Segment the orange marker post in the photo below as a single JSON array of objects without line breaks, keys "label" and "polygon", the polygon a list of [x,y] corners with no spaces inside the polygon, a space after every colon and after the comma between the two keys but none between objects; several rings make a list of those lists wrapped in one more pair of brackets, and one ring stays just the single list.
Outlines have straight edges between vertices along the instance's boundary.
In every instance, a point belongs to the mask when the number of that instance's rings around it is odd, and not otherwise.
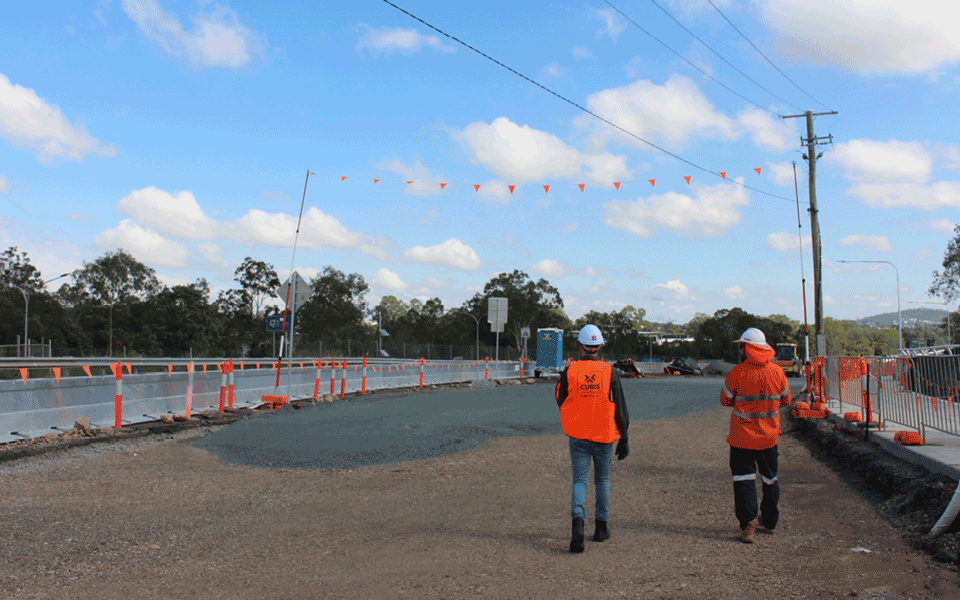
[{"label": "orange marker post", "polygon": [[225,409],[226,390],[227,382],[227,363],[225,362],[218,365],[221,370],[222,377],[221,378],[221,384],[219,400],[219,412],[223,413]]},{"label": "orange marker post", "polygon": [[365,396],[366,390],[366,381],[367,375],[366,377],[367,365],[367,357],[364,357],[363,362],[362,384],[361,389],[361,394]]},{"label": "orange marker post", "polygon": [[234,364],[233,359],[230,359],[228,366],[228,375],[229,379],[228,388],[228,405],[231,410],[234,408]]},{"label": "orange marker post", "polygon": [[344,358],[341,364],[342,370],[342,374],[340,394],[340,398],[343,399],[345,396],[345,385],[347,369],[347,362]]},{"label": "orange marker post", "polygon": [[320,361],[313,361],[316,367],[316,371],[314,391],[314,399],[319,399],[320,380],[321,376],[322,360]]},{"label": "orange marker post", "polygon": [[520,378],[523,378],[524,374],[523,372],[524,362],[524,357],[521,357],[520,360]]},{"label": "orange marker post", "polygon": [[424,367],[425,359],[421,357],[420,364],[419,386],[422,390],[423,385],[424,373]]},{"label": "orange marker post", "polygon": [[116,384],[115,403],[115,429],[121,429],[122,415],[122,366],[119,360],[115,371]]},{"label": "orange marker post", "polygon": [[331,395],[335,393],[335,382],[336,360],[331,358],[331,370],[330,393]]},{"label": "orange marker post", "polygon": [[486,357],[485,378],[487,380],[489,380],[489,366],[490,358]]},{"label": "orange marker post", "polygon": [[187,418],[191,418],[194,374],[194,363],[190,362],[187,367],[188,371],[188,382],[186,396],[185,414]]}]

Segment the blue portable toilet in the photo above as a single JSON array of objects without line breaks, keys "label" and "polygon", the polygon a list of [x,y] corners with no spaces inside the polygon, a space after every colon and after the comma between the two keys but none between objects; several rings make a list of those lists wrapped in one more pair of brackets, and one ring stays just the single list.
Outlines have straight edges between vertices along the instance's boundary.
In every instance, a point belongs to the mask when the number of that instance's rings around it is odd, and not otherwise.
[{"label": "blue portable toilet", "polygon": [[539,378],[544,371],[555,372],[559,374],[563,364],[563,330],[555,328],[543,328],[537,330],[537,343],[536,366],[534,370],[534,376]]}]

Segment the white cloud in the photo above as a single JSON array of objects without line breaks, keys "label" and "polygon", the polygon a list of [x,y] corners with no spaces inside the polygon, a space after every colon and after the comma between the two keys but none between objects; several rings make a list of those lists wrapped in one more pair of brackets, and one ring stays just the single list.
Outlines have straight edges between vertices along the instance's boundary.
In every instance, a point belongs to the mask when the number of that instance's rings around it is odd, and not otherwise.
[{"label": "white cloud", "polygon": [[567,274],[568,268],[566,264],[559,260],[547,259],[543,259],[542,261],[530,266],[530,269],[537,274],[545,277],[562,278]]},{"label": "white cloud", "polygon": [[31,89],[12,84],[6,76],[0,74],[0,134],[11,146],[28,148],[38,152],[37,159],[43,163],[49,163],[58,157],[81,162],[88,154],[106,157],[116,156],[118,150],[113,146],[102,144],[88,133],[83,126],[71,123],[57,106],[49,105]]},{"label": "white cloud", "polygon": [[893,248],[889,240],[886,236],[874,235],[853,234],[845,237],[838,241],[838,245],[842,247],[848,247],[856,245],[861,245],[865,248],[882,252],[887,252]]},{"label": "white cloud", "polygon": [[574,222],[563,228],[563,233],[568,234],[572,233],[576,230],[578,226],[578,222]]},{"label": "white cloud", "polygon": [[823,298],[823,302],[828,305],[835,305],[836,301],[829,295],[824,295]]},{"label": "white cloud", "polygon": [[191,68],[222,67],[238,70],[250,64],[256,55],[262,56],[265,43],[263,35],[241,24],[235,11],[216,2],[203,1],[199,3],[200,11],[193,18],[193,29],[188,32],[177,17],[164,11],[157,0],[122,0],[121,5],[126,14],[134,21],[143,35],[169,55],[183,61]]},{"label": "white cloud", "polygon": [[481,188],[476,192],[479,198],[501,204],[508,204],[512,196],[507,183],[497,180],[490,180],[485,183],[481,184]]},{"label": "white cloud", "polygon": [[775,182],[779,185],[786,185],[794,183],[794,168],[792,164],[788,162],[776,163],[772,163],[768,162],[766,168],[772,172],[772,176]]},{"label": "white cloud", "polygon": [[931,255],[930,249],[925,248],[921,248],[916,255],[911,259],[914,261],[920,261],[926,258]]},{"label": "white cloud", "polygon": [[616,156],[610,153],[584,154],[549,133],[516,124],[503,116],[490,123],[478,122],[469,125],[455,135],[464,144],[475,160],[509,181],[520,183],[562,177],[580,177],[591,183],[609,183],[616,180],[631,178],[623,156]]},{"label": "white cloud", "polygon": [[230,269],[230,265],[226,259],[224,250],[212,243],[202,243],[197,246],[196,250],[198,255],[215,267],[223,269]]},{"label": "white cloud", "polygon": [[846,191],[867,205],[876,208],[909,208],[925,210],[931,210],[944,207],[960,207],[960,182],[940,182],[932,184],[922,184],[910,182],[895,183],[857,184]]},{"label": "white cloud", "polygon": [[394,28],[375,29],[366,25],[361,25],[358,27],[366,30],[361,36],[356,45],[356,51],[368,50],[372,54],[400,52],[406,54],[410,54],[418,52],[425,47],[445,53],[451,53],[457,51],[454,46],[445,45],[438,36],[425,36],[413,29]]},{"label": "white cloud", "polygon": [[945,168],[960,172],[960,148],[956,145],[949,145],[942,149],[941,154]]},{"label": "white cloud", "polygon": [[580,60],[589,59],[593,59],[594,57],[592,53],[589,49],[580,46],[576,46],[578,47],[573,48],[572,52],[575,59]]},{"label": "white cloud", "polygon": [[374,163],[377,168],[397,174],[404,180],[404,193],[423,196],[435,195],[443,193],[439,183],[446,181],[442,175],[435,175],[426,168],[419,159],[414,159],[411,164],[397,158],[388,158]]},{"label": "white cloud", "polygon": [[745,299],[747,295],[744,289],[740,285],[736,285],[731,287],[723,287],[724,296],[728,299],[735,300],[741,299]]},{"label": "white cloud", "polygon": [[192,193],[188,191],[170,193],[152,186],[139,190],[135,190],[119,201],[117,207],[119,211],[132,217],[139,223],[166,235],[183,238],[213,238],[216,223],[203,212]]},{"label": "white cloud", "polygon": [[[749,194],[745,188],[727,183],[721,183],[711,186],[693,186],[694,197],[674,192],[667,193],[633,201],[608,201],[603,204],[606,212],[604,222],[608,225],[640,237],[651,237],[657,227],[690,232],[695,236],[708,237],[721,235],[741,221],[741,215],[736,207],[749,205]],[[741,184],[744,178],[737,178]]]},{"label": "white cloud", "polygon": [[385,268],[380,268],[370,279],[371,283],[380,287],[388,289],[392,291],[401,291],[407,288],[408,286],[397,274]]},{"label": "white cloud", "polygon": [[[724,140],[734,140],[737,135],[734,121],[716,111],[691,79],[674,74],[663,86],[642,79],[623,87],[603,90],[587,96],[587,108],[635,135],[654,142],[665,142],[674,147],[678,147],[695,135],[702,138],[718,138]],[[577,117],[576,122],[595,131],[592,140],[596,147],[605,147],[610,139],[614,138],[631,146],[647,147],[635,139],[589,117]]]},{"label": "white cloud", "polygon": [[667,289],[673,292],[676,300],[686,300],[684,299],[697,300],[692,294],[689,288],[678,279],[668,281],[666,284],[657,284],[652,287],[657,288],[662,288]]},{"label": "white cloud", "polygon": [[912,2],[897,0],[812,0],[805,2],[790,0],[760,0],[761,19],[781,38],[775,44],[778,50],[820,64],[839,66],[851,72],[868,73],[924,73],[960,62],[960,29],[947,24],[960,22],[960,8],[952,3],[945,4],[939,0],[916,0]]},{"label": "white cloud", "polygon": [[956,228],[956,224],[951,220],[946,218],[942,218],[937,220],[930,223],[930,228],[935,231],[937,231],[948,234],[952,234]]},{"label": "white cloud", "polygon": [[605,26],[597,31],[597,38],[607,35],[615,42],[620,34],[625,29],[626,25],[622,23],[618,15],[611,9],[590,9],[591,17],[601,21]]},{"label": "white cloud", "polygon": [[[795,233],[781,232],[768,234],[767,239],[768,246],[774,251],[787,252],[797,252],[800,248],[800,241]],[[812,248],[812,236],[804,236],[802,242],[804,250]]]},{"label": "white cloud", "polygon": [[418,245],[403,251],[400,258],[407,262],[425,264],[443,265],[466,271],[473,271],[481,268],[481,260],[473,249],[456,238],[451,238],[440,244],[428,247]]},{"label": "white cloud", "polygon": [[858,181],[867,181],[872,182],[906,180],[922,183],[929,181],[933,172],[933,154],[919,142],[902,142],[895,140],[887,142],[858,139],[836,145],[836,151],[827,155],[832,160],[839,162],[848,178]]},{"label": "white cloud", "polygon": [[555,78],[559,78],[563,76],[563,71],[558,62],[554,62],[544,67],[544,73],[549,76]]},{"label": "white cloud", "polygon": [[11,185],[7,179],[3,176],[0,176],[0,193],[9,194],[11,189]]},{"label": "white cloud", "polygon": [[145,263],[171,268],[180,268],[187,264],[192,254],[189,249],[176,242],[164,238],[152,230],[142,228],[130,219],[125,219],[120,222],[116,228],[105,231],[96,237],[93,241],[94,245],[108,251],[123,249]]},{"label": "white cloud", "polygon": [[784,152],[795,147],[796,142],[795,133],[781,122],[768,113],[757,108],[749,108],[739,115],[737,122],[745,131],[749,133],[758,148],[780,152]]}]

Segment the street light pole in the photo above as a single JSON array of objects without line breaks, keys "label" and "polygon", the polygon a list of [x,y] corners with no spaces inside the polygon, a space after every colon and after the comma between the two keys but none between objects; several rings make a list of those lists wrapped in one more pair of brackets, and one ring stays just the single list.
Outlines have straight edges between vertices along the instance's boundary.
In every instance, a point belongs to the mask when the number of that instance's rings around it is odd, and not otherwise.
[{"label": "street light pole", "polygon": [[890,265],[895,269],[897,286],[898,327],[899,347],[901,353],[903,348],[902,327],[902,320],[900,304],[900,296],[899,275],[897,267],[891,262],[887,261],[865,260],[839,260],[840,263],[863,263],[886,264]]},{"label": "street light pole", "polygon": [[[28,341],[28,324],[29,302],[29,297],[26,291],[18,285],[11,283],[10,285],[20,291],[24,298],[25,302],[24,325],[24,352],[23,356],[27,357]],[[49,280],[40,282],[42,287],[53,281],[60,279],[69,275],[69,273],[66,273]]]}]

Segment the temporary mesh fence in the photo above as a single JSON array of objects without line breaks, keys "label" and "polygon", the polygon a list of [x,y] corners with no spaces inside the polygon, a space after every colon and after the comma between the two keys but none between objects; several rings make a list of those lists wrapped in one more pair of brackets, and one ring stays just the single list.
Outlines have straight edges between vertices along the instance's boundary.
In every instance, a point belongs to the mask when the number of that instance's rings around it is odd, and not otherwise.
[{"label": "temporary mesh fence", "polygon": [[33,359],[29,361],[0,361],[0,369],[14,370],[20,377],[0,381],[0,443],[41,435],[52,430],[72,428],[77,418],[88,417],[94,426],[116,426],[159,419],[163,414],[190,416],[193,412],[259,406],[264,395],[283,395],[292,400],[318,397],[323,394],[343,395],[376,390],[416,387],[488,379],[503,379],[532,376],[535,363],[503,360],[455,361],[324,357],[285,360],[280,364],[278,385],[277,360],[235,359],[216,359],[200,361],[149,359],[109,362]]}]

